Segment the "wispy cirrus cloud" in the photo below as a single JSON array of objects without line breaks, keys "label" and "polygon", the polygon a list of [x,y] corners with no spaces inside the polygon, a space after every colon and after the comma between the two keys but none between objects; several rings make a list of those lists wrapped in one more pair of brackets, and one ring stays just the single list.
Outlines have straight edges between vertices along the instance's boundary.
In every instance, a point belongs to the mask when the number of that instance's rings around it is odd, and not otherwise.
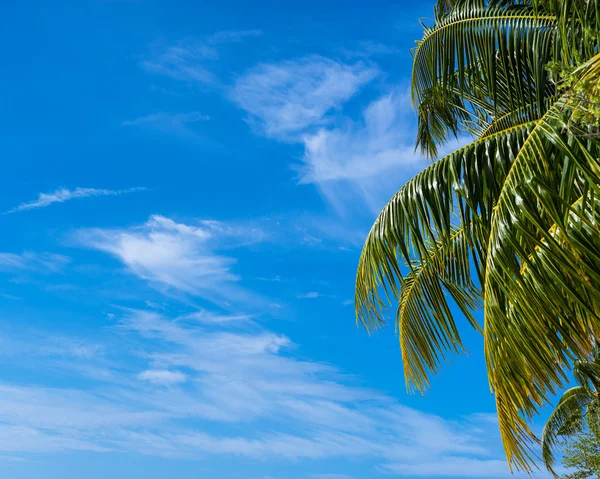
[{"label": "wispy cirrus cloud", "polygon": [[[503,477],[501,459],[491,438],[496,435],[496,426],[476,415],[462,420],[449,421],[405,406],[383,393],[355,385],[343,372],[330,365],[294,356],[295,344],[287,337],[255,325],[250,329],[223,329],[230,322],[206,323],[195,321],[192,314],[176,317],[168,317],[155,311],[125,310],[112,334],[118,334],[102,352],[113,356],[108,382],[89,374],[89,369],[72,369],[73,374],[86,376],[95,388],[75,389],[0,384],[0,452],[15,454],[30,452],[45,453],[81,450],[104,452],[116,451],[175,458],[244,457],[250,460],[315,461],[350,457],[354,461],[367,461],[390,474],[466,477]],[[325,475],[312,476],[326,479],[341,479],[345,476]],[[94,356],[86,355],[83,360],[92,365]],[[45,355],[46,351],[35,348],[34,355]],[[218,429],[217,425],[235,425],[234,431],[229,427]],[[48,361],[37,362],[47,367]],[[132,350],[138,354],[131,360]],[[505,476],[510,477],[505,465]]]},{"label": "wispy cirrus cloud", "polygon": [[188,113],[176,113],[161,112],[139,117],[133,120],[123,122],[122,126],[129,126],[152,125],[159,124],[157,125],[166,124],[172,126],[180,126],[188,123],[192,123],[200,121],[206,121],[210,120],[210,116],[201,114],[200,112],[195,111]]},{"label": "wispy cirrus cloud", "polygon": [[[277,140],[302,144],[304,151],[301,164],[296,166],[299,184],[314,184],[330,205],[343,217],[349,210],[356,216],[357,204],[365,206],[361,221],[378,212],[388,199],[404,182],[426,166],[427,162],[415,149],[416,124],[408,87],[389,87],[366,104],[359,118],[349,117],[341,108],[380,73],[375,63],[361,61],[350,63],[315,55],[311,55],[298,59],[257,65],[240,76],[230,90],[230,98],[248,114],[248,121],[257,133]],[[358,50],[367,58],[376,54],[390,54],[395,50],[383,44],[363,42]],[[467,137],[449,142],[441,153],[444,154],[466,143]]]},{"label": "wispy cirrus cloud", "polygon": [[220,83],[218,78],[211,70],[214,61],[220,58],[220,47],[229,44],[240,42],[247,38],[254,37],[261,35],[260,30],[245,30],[243,31],[221,31],[200,39],[185,39],[175,45],[155,48],[154,52],[141,62],[142,68],[151,73],[165,76],[175,80],[184,81],[206,86],[216,85]]},{"label": "wispy cirrus cloud", "polygon": [[410,144],[413,138],[409,136],[412,132],[407,127],[412,118],[412,113],[408,91],[396,90],[370,103],[364,111],[362,121],[347,121],[343,127],[328,129],[321,129],[313,135],[306,135],[303,139],[305,147],[304,165],[300,170],[300,183],[320,183],[343,180],[357,180],[379,175],[386,170],[395,166],[413,164],[420,159]]},{"label": "wispy cirrus cloud", "polygon": [[[394,87],[370,101],[363,110],[360,118],[354,119],[341,113],[342,106],[378,75],[379,71],[375,64],[363,62],[347,63],[313,55],[299,59],[258,65],[244,73],[233,86],[230,93],[231,99],[248,113],[249,122],[258,133],[278,140],[300,143],[303,147],[302,163],[297,166],[299,184],[314,184],[337,212],[343,215],[349,210],[356,214],[356,204],[366,205],[365,216],[372,216],[404,181],[428,164],[414,149],[416,126],[408,88]],[[373,53],[390,53],[389,48],[379,44],[364,43],[364,49]],[[449,143],[447,150],[463,144],[465,139]]]},{"label": "wispy cirrus cloud", "polygon": [[[367,206],[369,215],[378,212],[393,193],[409,178],[428,165],[427,160],[417,153],[414,146],[415,127],[409,92],[405,89],[397,88],[371,102],[364,110],[361,119],[357,121],[348,119],[340,126],[333,128],[321,128],[316,133],[303,136],[304,154],[301,164],[298,168],[300,183],[314,183],[338,212],[343,214],[350,210],[355,214],[357,201]],[[441,153],[452,151],[467,142],[466,137],[448,143]]]},{"label": "wispy cirrus cloud", "polygon": [[187,379],[187,376],[183,373],[179,371],[173,371],[161,369],[149,369],[151,370],[146,370],[138,374],[137,378],[143,380],[148,381],[155,384],[164,385],[170,385],[177,384],[183,382]]},{"label": "wispy cirrus cloud", "polygon": [[357,121],[346,119],[341,126],[333,128],[323,128],[312,134],[303,136],[304,154],[301,164],[298,168],[299,182],[314,184],[339,213],[345,213],[349,204],[366,204],[369,214],[378,211],[393,192],[405,179],[425,166],[425,162],[414,150],[411,125],[412,119],[412,111],[408,92],[397,89],[373,101],[364,109],[362,119]]},{"label": "wispy cirrus cloud", "polygon": [[311,291],[313,292],[302,293],[297,295],[296,297],[299,299],[315,299],[323,296],[323,295],[317,292]]},{"label": "wispy cirrus cloud", "polygon": [[394,463],[382,465],[382,469],[389,473],[401,476],[418,477],[453,477],[476,478],[507,478],[512,476],[505,460],[498,459],[476,458],[449,456],[436,461],[408,461],[394,464]]},{"label": "wispy cirrus cloud", "polygon": [[362,63],[347,64],[316,55],[275,63],[260,64],[243,74],[236,82],[231,91],[231,99],[249,114],[249,119],[262,134],[281,139],[295,139],[308,128],[326,123],[326,116],[330,111],[338,108],[359,91],[361,87],[370,82],[378,74],[378,70],[373,66]]},{"label": "wispy cirrus cloud", "polygon": [[200,296],[221,304],[228,301],[250,300],[253,295],[238,284],[239,276],[232,271],[235,259],[222,253],[226,249],[266,240],[266,234],[258,228],[247,225],[228,224],[210,220],[200,221],[195,225],[187,225],[159,215],[153,215],[145,224],[125,229],[90,229],[80,230],[74,234],[75,242],[86,247],[101,250],[114,256],[124,263],[131,273],[160,287]]},{"label": "wispy cirrus cloud", "polygon": [[174,113],[164,112],[154,113],[139,117],[133,120],[124,121],[121,126],[128,127],[143,127],[150,128],[157,131],[195,138],[200,138],[198,134],[191,127],[196,123],[209,121],[210,117],[197,111],[186,113]]},{"label": "wispy cirrus cloud", "polygon": [[145,188],[137,187],[119,190],[115,190],[78,187],[74,189],[61,188],[50,193],[40,193],[37,199],[33,201],[23,203],[5,212],[4,214],[14,213],[34,209],[47,207],[55,203],[63,203],[75,199],[82,198],[106,196],[112,196],[136,192],[145,190]]},{"label": "wispy cirrus cloud", "polygon": [[71,262],[71,258],[60,254],[50,253],[43,253],[25,252],[21,254],[9,253],[0,253],[0,271],[19,272],[29,271],[43,273],[56,273],[60,272]]},{"label": "wispy cirrus cloud", "polygon": [[347,45],[344,47],[338,49],[339,53],[346,58],[351,59],[373,59],[378,57],[382,57],[401,54],[404,53],[404,50],[392,45],[370,40],[358,41],[354,46]]}]

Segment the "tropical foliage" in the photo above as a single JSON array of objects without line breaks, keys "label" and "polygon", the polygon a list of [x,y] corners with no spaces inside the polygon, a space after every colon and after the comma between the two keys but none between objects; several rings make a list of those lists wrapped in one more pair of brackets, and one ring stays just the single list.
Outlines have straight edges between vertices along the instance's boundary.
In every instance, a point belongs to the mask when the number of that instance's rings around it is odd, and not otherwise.
[{"label": "tropical foliage", "polygon": [[[576,361],[574,365],[574,376],[578,385],[569,389],[563,393],[556,407],[548,419],[542,434],[542,456],[545,466],[550,472],[555,473],[553,468],[555,460],[554,451],[560,446],[571,436],[578,436],[565,456],[573,458],[576,449],[580,454],[583,449],[588,452],[592,450],[589,446],[595,451],[595,456],[586,453],[586,459],[590,464],[594,462],[597,472],[600,473],[600,426],[598,414],[600,410],[600,345],[596,343],[592,360],[584,360]],[[592,440],[595,436],[596,443]],[[589,430],[585,430],[587,424]],[[579,443],[579,447],[574,446]]]},{"label": "tropical foliage", "polygon": [[559,476],[563,479],[583,479],[600,477],[600,418],[596,410],[593,414],[588,414],[582,430],[577,432],[574,436],[568,438],[565,442],[565,449],[562,462],[567,472]]},{"label": "tropical foliage", "polygon": [[[412,93],[418,117],[417,144],[426,155],[436,156],[440,146],[454,135],[472,135],[473,142],[433,163],[401,188],[380,213],[367,237],[359,262],[356,281],[356,318],[370,331],[384,323],[384,310],[390,302],[397,304],[396,323],[408,388],[423,391],[429,386],[429,375],[437,371],[449,353],[463,350],[451,303],[455,303],[473,327],[482,330],[490,385],[495,395],[501,433],[509,464],[519,469],[532,470],[537,442],[528,421],[565,382],[572,362],[591,353],[590,335],[600,335],[600,147],[598,139],[600,58],[598,47],[600,11],[599,0],[440,0],[435,9],[435,17],[414,50]],[[483,324],[478,324],[473,311],[483,306]]]}]

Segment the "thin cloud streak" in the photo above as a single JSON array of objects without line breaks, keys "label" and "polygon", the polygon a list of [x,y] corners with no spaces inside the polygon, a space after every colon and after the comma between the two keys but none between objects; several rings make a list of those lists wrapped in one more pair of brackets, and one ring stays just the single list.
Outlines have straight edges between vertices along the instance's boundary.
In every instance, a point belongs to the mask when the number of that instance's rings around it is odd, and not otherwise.
[{"label": "thin cloud streak", "polygon": [[9,253],[0,253],[0,271],[17,272],[26,271],[42,273],[60,273],[71,262],[71,258],[60,254],[50,253],[36,253],[27,251],[21,254]]},{"label": "thin cloud streak", "polygon": [[165,76],[174,80],[188,82],[203,86],[216,86],[220,84],[218,77],[211,70],[212,63],[220,58],[220,47],[230,44],[242,42],[247,38],[256,37],[263,33],[259,30],[248,30],[244,31],[224,31],[199,39],[188,39],[180,41],[177,45],[170,46],[160,49],[141,62],[140,66],[149,73]]},{"label": "thin cloud streak", "polygon": [[198,141],[206,141],[206,139],[192,128],[200,122],[206,122],[210,120],[210,116],[203,114],[197,111],[187,113],[178,113],[160,112],[138,117],[133,120],[124,121],[120,126],[132,128],[146,128],[166,134],[172,134],[197,140]]},{"label": "thin cloud streak", "polygon": [[506,460],[494,459],[470,458],[449,456],[436,461],[405,462],[401,463],[386,464],[381,468],[389,473],[401,476],[418,477],[435,477],[494,478],[527,477],[524,475],[517,474],[513,475],[509,469]]},{"label": "thin cloud streak", "polygon": [[62,188],[50,193],[40,193],[37,200],[29,202],[25,202],[5,212],[4,214],[9,214],[29,210],[47,207],[55,203],[62,203],[74,199],[92,197],[109,196],[113,196],[137,192],[146,190],[142,187],[136,187],[119,190],[115,190],[78,187],[72,190],[66,188]]},{"label": "thin cloud streak", "polygon": [[121,126],[159,125],[169,125],[173,127],[181,126],[190,123],[201,121],[207,121],[211,119],[208,115],[204,115],[197,111],[187,113],[173,113],[163,112],[155,113],[139,117],[133,120],[124,121]]},{"label": "thin cloud streak", "polygon": [[162,385],[171,385],[181,383],[187,380],[187,376],[179,371],[161,370],[154,369],[141,372],[137,377],[141,380],[148,381],[155,384]]},{"label": "thin cloud streak", "polygon": [[322,294],[313,291],[313,292],[302,293],[297,295],[296,297],[299,299],[315,299],[323,296]]}]

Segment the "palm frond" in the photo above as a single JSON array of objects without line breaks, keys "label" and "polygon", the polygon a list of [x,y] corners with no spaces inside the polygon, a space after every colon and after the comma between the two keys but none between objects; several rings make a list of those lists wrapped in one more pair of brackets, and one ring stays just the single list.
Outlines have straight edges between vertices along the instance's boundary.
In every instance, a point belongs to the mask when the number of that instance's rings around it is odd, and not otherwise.
[{"label": "palm frond", "polygon": [[565,435],[569,435],[578,430],[582,427],[584,416],[584,411],[593,398],[583,386],[576,386],[564,392],[559,402],[547,421],[542,434],[542,458],[546,467],[555,477],[557,476],[553,468],[555,460],[554,453],[558,446],[561,436]]},{"label": "palm frond", "polygon": [[498,132],[526,122],[539,120],[545,113],[556,101],[558,97],[550,97],[545,101],[542,109],[539,108],[538,102],[527,104],[513,111],[510,111],[492,120],[480,134],[480,139]]},{"label": "palm frond", "polygon": [[[507,79],[508,93],[513,93],[513,106],[530,102],[535,97],[526,90],[531,89],[543,100],[543,92],[548,85],[545,64],[551,57],[551,46],[556,30],[556,17],[552,15],[542,15],[529,5],[510,5],[490,2],[486,5],[481,2],[465,2],[445,15],[436,18],[434,25],[425,29],[423,38],[414,50],[413,84],[413,100],[417,105],[422,101],[424,93],[438,84],[454,87],[456,74],[458,72],[459,84],[464,91],[467,81],[472,91],[477,86],[486,90],[492,99],[497,99],[497,72],[502,71]],[[480,67],[474,69],[473,64]]]},{"label": "palm frond", "polygon": [[573,369],[574,376],[578,383],[591,395],[596,391],[600,391],[600,363],[595,361],[580,360],[575,362]]},{"label": "palm frond", "polygon": [[600,166],[591,153],[596,147],[565,134],[570,106],[563,96],[540,120],[512,164],[496,205],[490,231],[487,256],[484,303],[485,348],[491,384],[496,395],[501,432],[509,461],[519,468],[529,469],[534,438],[526,422],[565,380],[565,368],[569,361],[590,353],[589,333],[598,329],[597,300],[600,296],[600,258],[594,249],[600,242],[598,202],[593,200],[600,197],[600,180],[594,172]]},{"label": "palm frond", "polygon": [[[461,240],[468,244],[477,276],[482,278],[488,231],[494,205],[511,163],[537,122],[527,121],[476,141],[441,159],[421,172],[396,193],[377,218],[364,245],[359,262],[356,283],[356,305],[357,319],[368,329],[378,328],[382,321],[382,310],[386,308],[386,304],[380,295],[381,286],[388,301],[399,299],[401,294],[398,285],[403,284],[405,275],[399,265],[407,263],[407,270],[415,276],[415,262],[425,264],[436,250],[451,244],[455,229],[454,223],[458,221],[462,229]],[[470,271],[463,267],[463,284],[470,280]],[[405,363],[405,367],[416,371],[420,367]],[[429,351],[436,349],[434,342],[428,342]],[[418,322],[423,316],[418,316],[413,321]]]},{"label": "palm frond", "polygon": [[[449,351],[462,350],[460,336],[448,302],[451,297],[474,326],[472,311],[479,301],[479,288],[483,291],[485,352],[491,388],[495,394],[501,433],[510,467],[531,471],[537,442],[527,422],[566,381],[566,370],[575,362],[576,375],[587,392],[597,388],[598,368],[576,360],[591,353],[590,337],[600,337],[600,135],[592,129],[598,121],[572,93],[580,82],[555,83],[546,67],[550,61],[558,63],[560,71],[571,71],[587,59],[591,59],[574,72],[586,89],[600,90],[600,15],[599,0],[442,0],[438,5],[433,27],[425,27],[424,37],[414,50],[412,92],[419,119],[417,146],[430,155],[449,137],[467,131],[478,139],[429,166],[399,190],[378,216],[363,246],[356,277],[356,318],[369,330],[380,326],[387,303],[398,301],[397,320],[407,385],[422,391],[429,385],[428,374],[437,370]],[[562,421],[558,412],[547,434],[567,434],[580,420],[574,413]],[[566,411],[572,402],[566,401],[560,407]]]},{"label": "palm frond", "polygon": [[462,342],[448,302],[448,293],[472,326],[481,332],[481,328],[472,313],[480,304],[481,292],[471,279],[470,246],[466,238],[465,230],[462,228],[455,231],[447,243],[436,245],[430,249],[430,256],[415,267],[403,278],[396,318],[396,329],[399,336],[404,366],[405,379],[408,389],[414,385],[421,392],[429,386],[428,373],[436,372],[446,357],[445,352],[450,351],[457,353],[463,350]]}]

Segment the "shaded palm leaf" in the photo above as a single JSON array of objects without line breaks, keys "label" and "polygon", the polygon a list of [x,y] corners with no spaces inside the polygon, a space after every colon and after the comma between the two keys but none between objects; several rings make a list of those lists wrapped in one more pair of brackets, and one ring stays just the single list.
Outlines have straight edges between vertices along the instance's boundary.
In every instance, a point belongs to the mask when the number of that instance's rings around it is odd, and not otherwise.
[{"label": "shaded palm leaf", "polygon": [[[412,85],[414,103],[419,106],[427,101],[428,92],[442,90],[447,98],[459,91],[468,111],[468,102],[475,107],[488,106],[495,118],[526,105],[537,102],[539,109],[543,109],[544,99],[555,93],[544,66],[552,57],[552,46],[556,33],[556,19],[554,15],[542,15],[529,4],[517,5],[511,2],[497,2],[466,1],[455,4],[453,8],[443,14],[437,13],[433,27],[425,28],[424,37],[414,50],[414,61]],[[442,142],[446,136],[437,131],[427,133],[426,124],[420,124],[418,142],[433,157],[436,149],[435,143],[424,141],[428,136]],[[454,125],[449,122],[448,129],[451,133]]]},{"label": "shaded palm leaf", "polygon": [[556,475],[553,466],[555,461],[554,454],[560,444],[559,441],[562,435],[570,435],[580,430],[583,425],[584,414],[583,412],[592,399],[587,390],[581,386],[577,386],[565,391],[556,407],[550,416],[544,428],[542,435],[542,458],[547,469],[551,472]]}]

